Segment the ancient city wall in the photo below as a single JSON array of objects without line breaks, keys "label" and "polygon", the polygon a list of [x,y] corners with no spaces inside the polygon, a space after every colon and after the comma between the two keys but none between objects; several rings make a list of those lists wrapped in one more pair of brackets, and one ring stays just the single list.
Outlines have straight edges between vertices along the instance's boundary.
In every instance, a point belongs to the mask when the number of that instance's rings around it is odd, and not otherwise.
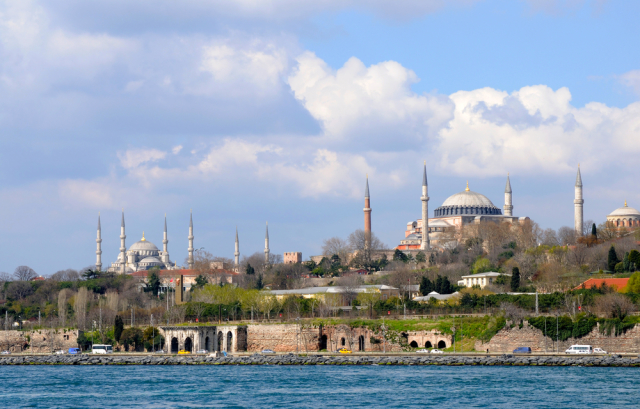
[{"label": "ancient city wall", "polygon": [[[512,328],[507,326],[496,334],[488,343],[476,342],[475,347],[477,351],[485,351],[487,350],[491,353],[504,353],[511,352],[518,347],[531,347],[533,352],[554,352],[556,348],[555,340],[545,337],[543,332],[532,326],[525,319],[522,329],[517,325]],[[563,352],[571,346],[575,344],[592,345],[594,348],[599,347],[609,352],[624,353],[636,353],[640,352],[640,326],[636,326],[620,336],[607,336],[600,333],[598,324],[590,333],[583,337],[579,338],[570,338],[565,341],[559,341],[557,348],[559,352]]]},{"label": "ancient city wall", "polygon": [[37,353],[49,353],[56,350],[72,348],[77,347],[77,338],[82,331],[74,330],[56,329],[58,330],[42,329],[43,330],[25,331],[10,330],[8,331],[0,331],[0,350],[8,350],[12,352],[20,352],[25,351]]}]

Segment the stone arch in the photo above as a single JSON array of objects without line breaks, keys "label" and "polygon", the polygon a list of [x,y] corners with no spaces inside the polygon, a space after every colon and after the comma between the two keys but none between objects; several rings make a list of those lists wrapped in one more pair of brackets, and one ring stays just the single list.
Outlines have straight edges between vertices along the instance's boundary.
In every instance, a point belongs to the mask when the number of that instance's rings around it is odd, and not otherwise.
[{"label": "stone arch", "polygon": [[412,341],[410,344],[410,347],[414,348],[418,348],[418,343],[416,341]]},{"label": "stone arch", "polygon": [[226,339],[227,338],[226,350],[229,352],[230,352],[233,350],[232,345],[233,339],[233,335],[231,331],[228,331],[227,335]]},{"label": "stone arch", "polygon": [[430,341],[426,341],[425,346],[425,348],[432,348],[433,346],[431,342]]},{"label": "stone arch", "polygon": [[319,340],[319,347],[318,345],[319,350],[326,350],[327,348],[327,335],[325,334],[326,335],[322,335]]},{"label": "stone arch", "polygon": [[447,347],[446,344],[447,343],[443,340],[439,340],[437,346],[438,348],[442,348],[443,349]]},{"label": "stone arch", "polygon": [[218,346],[217,350],[220,352],[223,351],[223,334],[220,330],[220,332],[218,332]]},{"label": "stone arch", "polygon": [[205,348],[208,352],[211,351],[210,343],[210,339],[209,336],[207,336],[205,337],[205,341],[204,350]]},{"label": "stone arch", "polygon": [[342,336],[340,343],[341,341],[341,346],[346,346],[346,339],[343,337]]},{"label": "stone arch", "polygon": [[170,345],[170,352],[173,353],[177,353],[179,350],[179,346],[178,339],[175,337],[174,336],[171,340]]},{"label": "stone arch", "polygon": [[365,351],[365,340],[363,335],[360,335],[358,339],[358,343],[359,351]]},{"label": "stone arch", "polygon": [[184,342],[184,350],[190,352],[192,352],[193,348],[193,342],[191,338],[192,337],[187,337]]}]

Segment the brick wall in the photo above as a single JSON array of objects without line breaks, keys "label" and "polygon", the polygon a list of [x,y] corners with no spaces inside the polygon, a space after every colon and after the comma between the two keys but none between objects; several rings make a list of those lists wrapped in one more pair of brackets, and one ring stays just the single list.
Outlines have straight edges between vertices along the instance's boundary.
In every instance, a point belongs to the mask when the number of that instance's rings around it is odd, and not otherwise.
[{"label": "brick wall", "polygon": [[53,351],[62,349],[66,351],[69,348],[77,347],[77,339],[80,331],[76,330],[70,330],[56,329],[58,330],[42,329],[44,330],[24,331],[0,331],[0,349],[15,352],[27,351],[37,353],[49,353]]}]

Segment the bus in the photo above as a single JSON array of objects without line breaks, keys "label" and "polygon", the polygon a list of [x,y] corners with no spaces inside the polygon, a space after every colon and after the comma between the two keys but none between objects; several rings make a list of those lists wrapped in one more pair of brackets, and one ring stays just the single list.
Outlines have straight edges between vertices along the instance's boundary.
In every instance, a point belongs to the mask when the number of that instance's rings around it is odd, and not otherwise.
[{"label": "bus", "polygon": [[112,345],[100,344],[94,344],[92,347],[92,353],[95,354],[108,354],[113,353],[113,347]]}]

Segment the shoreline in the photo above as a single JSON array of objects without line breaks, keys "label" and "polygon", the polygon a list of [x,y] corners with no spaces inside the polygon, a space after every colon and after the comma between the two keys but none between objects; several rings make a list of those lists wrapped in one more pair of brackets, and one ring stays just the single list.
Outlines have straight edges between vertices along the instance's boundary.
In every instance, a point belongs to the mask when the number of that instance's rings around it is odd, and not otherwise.
[{"label": "shoreline", "polygon": [[0,357],[0,366],[25,365],[232,365],[292,365],[296,366],[307,365],[360,365],[425,366],[429,365],[444,366],[582,366],[605,367],[640,367],[640,356],[623,357],[620,355],[538,356],[516,355],[508,354],[492,356],[446,356],[419,356],[413,355],[377,356],[370,355],[352,356],[341,356],[306,354],[264,355],[259,354],[223,357],[160,355],[131,355],[127,356],[82,354],[84,355],[40,355],[6,356]]}]

